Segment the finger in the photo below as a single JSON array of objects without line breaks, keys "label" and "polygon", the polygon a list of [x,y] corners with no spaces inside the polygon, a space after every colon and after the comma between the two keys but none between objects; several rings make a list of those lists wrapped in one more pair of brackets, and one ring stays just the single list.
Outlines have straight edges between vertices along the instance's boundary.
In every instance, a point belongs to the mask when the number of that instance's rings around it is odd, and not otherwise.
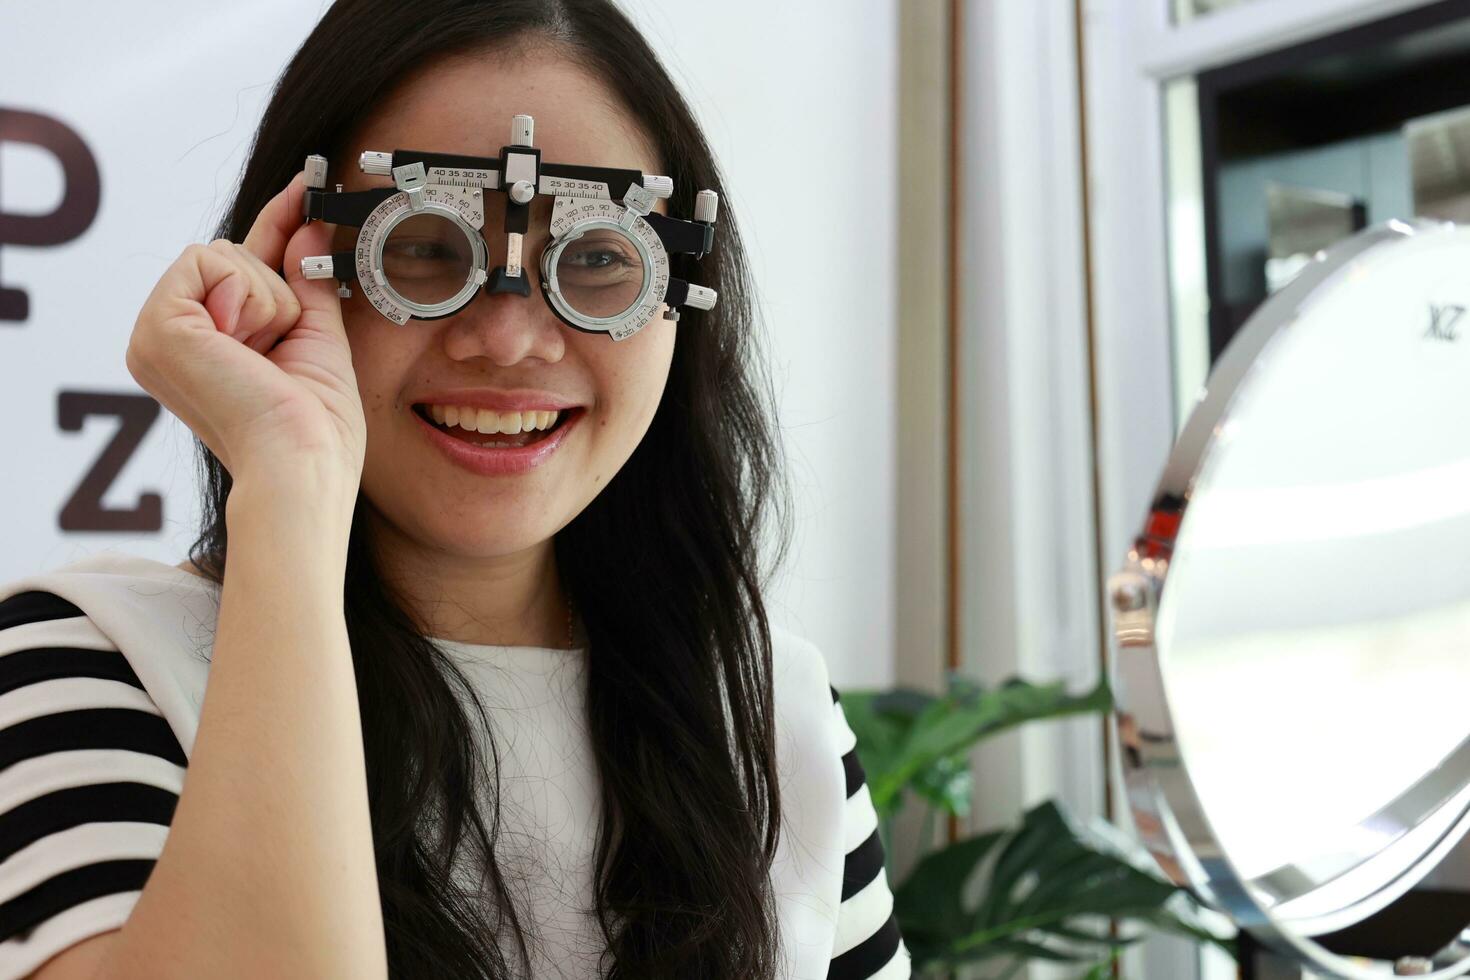
[{"label": "finger", "polygon": [[287,185],[262,208],[242,244],[269,268],[275,270],[281,269],[286,247],[292,236],[304,222],[303,205],[305,189],[305,171],[298,171]]},{"label": "finger", "polygon": [[[297,322],[301,313],[300,303],[294,293],[278,273],[268,267],[243,245],[235,245],[236,253],[253,276],[253,280],[261,293],[270,297],[275,313],[271,319],[259,327],[257,331],[270,335],[272,342],[289,331]],[[241,332],[240,339],[248,344],[251,335]]]},{"label": "finger", "polygon": [[342,334],[341,304],[336,279],[305,279],[300,263],[304,257],[331,254],[332,227],[324,222],[314,221],[300,226],[290,238],[285,250],[283,262],[284,280],[301,303],[303,322],[310,315],[313,324]]},{"label": "finger", "polygon": [[207,289],[202,299],[202,305],[219,331],[231,336],[236,334],[242,310],[250,291],[250,284],[246,275],[237,268],[219,274],[219,278]]},{"label": "finger", "polygon": [[279,335],[266,331],[260,331],[244,343],[246,346],[260,354],[267,355],[279,339]]},{"label": "finger", "polygon": [[140,315],[139,324],[147,327],[150,334],[161,330],[172,335],[178,327],[185,333],[201,329],[229,334],[237,331],[239,321],[253,288],[252,281],[242,260],[216,245],[191,244],[165,272],[150,294]]},{"label": "finger", "polygon": [[269,329],[272,323],[278,320],[280,315],[277,298],[270,288],[267,281],[257,270],[252,262],[246,258],[242,247],[225,239],[215,239],[206,247],[236,269],[247,285],[247,290],[232,328],[226,332],[242,342],[256,333]]}]

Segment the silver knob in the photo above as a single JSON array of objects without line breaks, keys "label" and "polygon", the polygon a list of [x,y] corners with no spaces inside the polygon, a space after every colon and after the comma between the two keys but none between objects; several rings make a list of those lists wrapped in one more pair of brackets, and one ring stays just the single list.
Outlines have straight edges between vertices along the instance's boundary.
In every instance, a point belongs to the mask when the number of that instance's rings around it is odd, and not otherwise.
[{"label": "silver knob", "polygon": [[703,310],[710,310],[715,306],[717,299],[717,292],[712,289],[690,283],[688,287],[688,295],[683,305]]},{"label": "silver knob", "polygon": [[695,199],[694,220],[705,223],[712,223],[716,220],[718,209],[718,195],[714,190],[706,189],[698,192]]},{"label": "silver knob", "polygon": [[534,123],[533,116],[522,114],[518,114],[513,117],[511,132],[511,145],[520,146],[533,146]]},{"label": "silver knob", "polygon": [[360,157],[360,168],[363,173],[370,174],[388,176],[392,174],[392,154],[378,151],[364,151]]},{"label": "silver knob", "polygon": [[301,270],[304,278],[310,280],[328,279],[333,278],[333,261],[330,255],[323,256],[309,256],[301,258]]},{"label": "silver knob", "polygon": [[1145,606],[1147,597],[1143,583],[1135,575],[1117,575],[1112,582],[1111,596],[1113,608],[1118,612],[1131,612],[1141,609]]},{"label": "silver knob", "polygon": [[317,154],[313,154],[306,157],[305,170],[305,186],[314,189],[324,189],[326,185],[326,178],[328,162],[324,156]]},{"label": "silver knob", "polygon": [[643,187],[650,192],[657,198],[666,199],[672,196],[673,190],[673,183],[672,178],[666,176],[646,175],[643,178]]},{"label": "silver knob", "polygon": [[535,187],[529,180],[522,179],[514,182],[508,190],[508,194],[516,204],[527,204],[535,195]]}]

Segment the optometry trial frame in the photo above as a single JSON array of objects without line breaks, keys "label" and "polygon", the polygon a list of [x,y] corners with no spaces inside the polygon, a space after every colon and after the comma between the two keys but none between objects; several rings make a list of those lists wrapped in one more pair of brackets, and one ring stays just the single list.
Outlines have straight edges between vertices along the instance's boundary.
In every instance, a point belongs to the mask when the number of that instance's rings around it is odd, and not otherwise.
[{"label": "optometry trial frame", "polygon": [[[716,291],[669,275],[669,253],[704,256],[712,250],[719,195],[707,188],[696,195],[693,221],[653,212],[655,201],[673,195],[672,179],[635,170],[543,162],[533,142],[534,121],[530,115],[514,115],[510,143],[494,158],[405,150],[363,152],[358,163],[363,173],[392,177],[394,186],[347,192],[325,190],[328,161],[315,153],[306,159],[305,218],[360,228],[354,250],[302,258],[305,279],[338,279],[340,296],[350,297],[353,282],[378,312],[395,323],[445,318],[461,310],[483,289],[529,296],[531,288],[522,263],[523,240],[529,229],[531,205],[539,194],[553,197],[549,238],[539,257],[541,293],[555,315],[572,328],[624,340],[646,326],[666,303],[665,319],[677,322],[681,306],[709,311],[717,301]],[[489,269],[484,229],[486,191],[505,193],[506,264]],[[622,187],[621,204],[612,195]]]}]

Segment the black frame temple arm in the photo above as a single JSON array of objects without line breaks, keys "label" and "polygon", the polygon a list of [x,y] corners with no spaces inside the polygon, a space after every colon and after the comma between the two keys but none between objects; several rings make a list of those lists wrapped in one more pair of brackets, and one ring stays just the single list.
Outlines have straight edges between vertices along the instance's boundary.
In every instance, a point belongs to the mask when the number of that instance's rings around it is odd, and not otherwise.
[{"label": "black frame temple arm", "polygon": [[304,204],[304,215],[310,219],[321,220],[334,224],[360,227],[376,207],[388,198],[399,192],[395,186],[347,192],[329,192],[324,190],[307,188]]},{"label": "black frame temple arm", "polygon": [[706,223],[673,218],[657,212],[651,212],[643,217],[658,234],[667,251],[671,253],[686,253],[701,257],[713,250],[714,226]]}]

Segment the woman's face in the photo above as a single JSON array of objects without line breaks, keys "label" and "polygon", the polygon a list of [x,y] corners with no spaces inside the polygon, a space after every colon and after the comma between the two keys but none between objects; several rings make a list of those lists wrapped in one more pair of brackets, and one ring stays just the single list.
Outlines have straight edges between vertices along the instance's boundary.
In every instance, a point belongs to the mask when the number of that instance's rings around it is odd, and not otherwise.
[{"label": "woman's face", "polygon": [[[452,569],[456,560],[508,555],[546,543],[591,501],[628,459],[652,422],[671,364],[676,324],[659,316],[625,341],[572,329],[553,315],[541,293],[539,257],[548,235],[551,199],[536,197],[522,255],[532,294],[481,292],[459,312],[445,319],[394,324],[379,314],[357,291],[341,305],[366,418],[367,446],[361,488],[391,537]],[[388,178],[361,174],[356,161],[363,150],[411,149],[493,157],[509,142],[512,115],[530,114],[543,162],[630,168],[651,174],[663,172],[638,123],[626,115],[609,89],[571,63],[549,54],[510,59],[486,54],[431,63],[403,82],[348,141],[343,158],[330,161],[331,180],[351,190],[388,186]],[[442,399],[446,392],[542,391],[552,403],[581,405],[584,413],[550,456],[528,471],[487,476],[459,466],[433,442],[412,406]],[[487,190],[484,234],[490,270],[506,263],[502,192]],[[340,225],[335,230],[334,251],[351,251],[359,229]]]}]

